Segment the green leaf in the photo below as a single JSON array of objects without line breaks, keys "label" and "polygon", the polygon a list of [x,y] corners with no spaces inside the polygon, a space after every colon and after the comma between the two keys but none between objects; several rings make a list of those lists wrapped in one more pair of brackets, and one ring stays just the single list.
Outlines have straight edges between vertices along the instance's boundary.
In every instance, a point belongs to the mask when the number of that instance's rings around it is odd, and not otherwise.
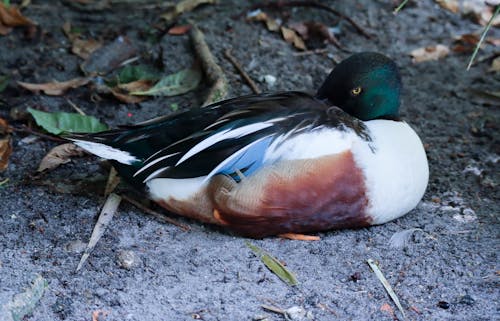
[{"label": "green leaf", "polygon": [[76,113],[71,113],[59,112],[51,113],[40,111],[30,108],[28,108],[28,112],[33,116],[37,124],[48,132],[53,134],[58,135],[64,132],[94,133],[107,130],[107,126],[99,122],[99,120],[92,116],[87,116]]},{"label": "green leaf", "polygon": [[32,313],[36,306],[43,296],[48,286],[48,282],[40,275],[36,275],[35,279],[32,282],[31,286],[26,289],[25,292],[19,293],[13,296],[9,302],[0,307],[0,316],[2,316],[2,320],[11,321],[19,321],[24,320],[26,316]]},{"label": "green leaf", "polygon": [[177,103],[173,103],[171,104],[170,105],[170,109],[175,112],[179,109],[179,105]]},{"label": "green leaf", "polygon": [[0,92],[2,92],[7,86],[9,81],[9,77],[8,76],[4,76],[0,75]]},{"label": "green leaf", "polygon": [[168,75],[163,78],[151,88],[145,91],[137,91],[129,93],[132,95],[163,96],[173,96],[183,94],[192,90],[196,88],[200,82],[202,76],[201,71],[197,68],[190,68],[188,69],[184,69],[174,74]]},{"label": "green leaf", "polygon": [[294,286],[298,284],[298,281],[293,273],[286,268],[280,261],[269,254],[265,251],[249,242],[246,242],[247,247],[249,247],[260,260],[265,264],[268,269],[279,277],[283,281],[289,285]]},{"label": "green leaf", "polygon": [[127,65],[119,71],[117,77],[119,83],[123,84],[128,83],[139,80],[147,80],[156,81],[161,78],[159,72],[155,70],[150,66],[146,65],[136,65],[138,66]]}]

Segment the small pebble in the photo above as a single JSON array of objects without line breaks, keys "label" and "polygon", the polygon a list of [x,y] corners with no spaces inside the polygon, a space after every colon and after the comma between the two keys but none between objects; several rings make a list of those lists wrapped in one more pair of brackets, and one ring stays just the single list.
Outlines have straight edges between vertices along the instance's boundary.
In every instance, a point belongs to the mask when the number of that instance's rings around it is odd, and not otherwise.
[{"label": "small pebble", "polygon": [[470,295],[466,295],[462,296],[459,302],[461,304],[472,305],[476,302],[475,301]]},{"label": "small pebble", "polygon": [[350,276],[350,280],[354,282],[358,282],[361,278],[361,274],[360,272],[356,272],[354,273]]},{"label": "small pebble", "polygon": [[285,310],[285,319],[291,321],[314,320],[314,316],[311,311],[307,311],[303,308],[298,306],[294,306]]},{"label": "small pebble", "polygon": [[67,243],[65,247],[66,251],[76,253],[80,253],[84,251],[86,247],[86,245],[83,241],[79,240],[75,240],[68,243]]},{"label": "small pebble", "polygon": [[271,75],[268,74],[261,77],[260,80],[265,83],[270,87],[274,86],[274,85],[276,82],[277,78],[275,76]]},{"label": "small pebble", "polygon": [[137,256],[134,251],[126,250],[120,250],[118,254],[118,262],[120,266],[126,269],[130,269],[139,265],[140,261],[140,260]]},{"label": "small pebble", "polygon": [[450,304],[448,302],[444,301],[439,301],[437,305],[439,305],[437,306],[443,309],[448,309],[450,308]]}]

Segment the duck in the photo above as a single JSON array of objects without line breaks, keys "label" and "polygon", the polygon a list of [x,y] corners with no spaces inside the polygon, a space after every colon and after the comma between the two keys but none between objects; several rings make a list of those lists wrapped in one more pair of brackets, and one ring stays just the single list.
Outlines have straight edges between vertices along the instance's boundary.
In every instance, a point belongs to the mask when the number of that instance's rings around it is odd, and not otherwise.
[{"label": "duck", "polygon": [[359,228],[382,224],[403,216],[415,208],[424,195],[429,180],[429,168],[423,144],[416,132],[400,116],[401,77],[396,63],[385,55],[374,52],[362,52],[354,54],[337,65],[331,72],[315,94],[296,91],[286,91],[248,95],[220,101],[204,107],[191,108],[141,123],[92,134],[68,134],[65,138],[92,154],[110,160],[122,178],[143,192],[152,200],[171,212],[206,223],[222,226],[244,237],[261,238],[274,235],[312,233],[345,228]]}]

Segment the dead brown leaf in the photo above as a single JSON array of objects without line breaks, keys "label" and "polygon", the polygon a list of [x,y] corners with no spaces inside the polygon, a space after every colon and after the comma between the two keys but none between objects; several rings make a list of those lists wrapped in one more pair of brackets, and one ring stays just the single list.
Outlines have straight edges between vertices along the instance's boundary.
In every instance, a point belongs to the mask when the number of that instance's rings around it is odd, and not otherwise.
[{"label": "dead brown leaf", "polygon": [[217,1],[215,0],[183,0],[174,6],[170,7],[168,11],[161,15],[161,18],[166,19],[164,20],[170,21],[176,18],[180,15],[186,12],[192,11],[193,10],[197,7],[203,4],[213,4]]},{"label": "dead brown leaf", "polygon": [[151,80],[142,79],[118,85],[117,84],[117,88],[124,91],[129,92],[145,91],[151,88],[153,84]]},{"label": "dead brown leaf", "polygon": [[191,29],[191,25],[187,24],[188,25],[183,25],[175,26],[171,28],[168,30],[168,34],[173,35],[183,35],[187,33]]},{"label": "dead brown leaf", "polygon": [[380,308],[380,311],[385,312],[389,314],[394,317],[395,313],[394,314],[394,310],[388,303],[384,303]]},{"label": "dead brown leaf", "polygon": [[412,62],[415,63],[419,63],[425,61],[433,60],[437,60],[442,58],[448,55],[449,51],[450,51],[448,47],[440,44],[419,48],[411,51],[410,55],[413,57]]},{"label": "dead brown leaf", "polygon": [[150,89],[153,85],[151,81],[142,79],[124,84],[120,84],[113,88],[110,88],[110,92],[119,100],[126,103],[137,103],[141,102],[147,98],[146,96],[129,95],[130,92],[145,91]]},{"label": "dead brown leaf", "polygon": [[455,38],[452,48],[451,47],[452,51],[460,53],[466,53],[473,52],[475,48],[475,47],[479,41],[479,35],[475,34],[464,34],[460,36]]},{"label": "dead brown leaf", "polygon": [[79,77],[67,81],[61,82],[55,81],[47,83],[36,84],[23,82],[18,81],[17,83],[22,87],[26,89],[36,93],[42,90],[46,95],[57,96],[63,95],[65,92],[71,88],[77,88],[83,86],[87,84],[91,81],[91,77]]},{"label": "dead brown leaf", "polygon": [[295,23],[289,25],[289,27],[297,32],[301,36],[303,40],[307,42],[307,47],[311,48],[317,48],[321,46],[326,43],[331,43],[339,47],[341,46],[338,41],[325,24],[317,22],[311,21]]},{"label": "dead brown leaf", "polygon": [[491,44],[496,47],[500,46],[500,38],[496,38],[488,37],[484,41],[490,44]]},{"label": "dead brown leaf", "polygon": [[145,100],[146,98],[146,96],[137,96],[129,95],[126,93],[121,92],[115,89],[110,89],[110,92],[120,101],[126,103],[130,103],[132,104],[139,103]]},{"label": "dead brown leaf", "polygon": [[0,172],[6,169],[8,165],[9,158],[12,153],[12,146],[10,133],[11,129],[8,124],[4,119],[0,118]]},{"label": "dead brown leaf", "polygon": [[63,24],[62,29],[63,31],[66,36],[71,42],[75,40],[79,35],[79,33],[73,32],[72,31],[72,26],[70,22],[68,21],[67,21]]},{"label": "dead brown leaf", "polygon": [[47,170],[51,170],[58,167],[60,165],[65,164],[71,161],[71,156],[84,156],[84,150],[77,146],[72,143],[64,143],[66,144],[59,145],[51,149],[43,158],[39,165],[37,171],[40,172]]},{"label": "dead brown leaf", "polygon": [[22,15],[20,11],[16,6],[12,5],[7,7],[0,1],[0,35],[6,35],[12,31],[12,27],[27,26],[35,26],[35,23],[28,18]]},{"label": "dead brown leaf", "polygon": [[294,45],[297,49],[304,50],[306,49],[305,43],[295,31],[289,28],[282,26],[280,29],[283,37],[285,41]]},{"label": "dead brown leaf", "polygon": [[7,7],[0,1],[0,21],[3,25],[12,27],[23,26],[32,26],[36,24],[28,18],[22,15],[22,14],[16,6],[12,5]]},{"label": "dead brown leaf", "polygon": [[[485,27],[493,15],[495,7],[487,4],[487,1],[481,0],[466,0],[462,2],[461,14],[465,16],[470,17],[474,22],[479,24]],[[492,23],[492,26],[500,26],[500,15],[498,15]]]},{"label": "dead brown leaf", "polygon": [[262,11],[252,12],[248,17],[247,15],[247,21],[251,21],[264,22],[268,30],[274,32],[278,32],[280,29],[280,23],[273,18],[271,17],[266,13]]},{"label": "dead brown leaf", "polygon": [[96,310],[92,312],[92,321],[99,321],[100,317],[101,316],[106,317],[109,313],[108,311],[102,310]]},{"label": "dead brown leaf", "polygon": [[102,46],[102,43],[96,40],[92,39],[80,39],[80,33],[72,32],[71,23],[69,22],[65,22],[62,28],[65,34],[72,44],[71,52],[84,59],[88,59],[89,55]]},{"label": "dead brown leaf", "polygon": [[435,0],[441,7],[454,13],[458,13],[459,11],[459,5],[458,0]]},{"label": "dead brown leaf", "polygon": [[80,57],[84,59],[88,59],[91,54],[96,50],[102,46],[102,43],[98,41],[93,39],[89,39],[85,40],[77,38],[73,41],[72,48],[72,53],[73,53]]},{"label": "dead brown leaf", "polygon": [[6,169],[8,165],[9,158],[12,153],[12,149],[11,138],[9,134],[7,137],[0,139],[0,171],[2,171]]},{"label": "dead brown leaf", "polygon": [[493,60],[490,68],[489,71],[496,72],[500,72],[500,55]]}]

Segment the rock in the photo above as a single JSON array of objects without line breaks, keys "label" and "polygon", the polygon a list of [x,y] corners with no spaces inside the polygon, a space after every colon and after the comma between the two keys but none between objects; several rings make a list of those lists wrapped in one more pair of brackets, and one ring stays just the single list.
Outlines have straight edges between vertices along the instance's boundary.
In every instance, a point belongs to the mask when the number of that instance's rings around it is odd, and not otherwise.
[{"label": "rock", "polygon": [[139,257],[136,255],[134,251],[128,250],[120,250],[118,254],[118,262],[120,266],[126,269],[131,269],[136,267],[140,265],[141,261]]}]

